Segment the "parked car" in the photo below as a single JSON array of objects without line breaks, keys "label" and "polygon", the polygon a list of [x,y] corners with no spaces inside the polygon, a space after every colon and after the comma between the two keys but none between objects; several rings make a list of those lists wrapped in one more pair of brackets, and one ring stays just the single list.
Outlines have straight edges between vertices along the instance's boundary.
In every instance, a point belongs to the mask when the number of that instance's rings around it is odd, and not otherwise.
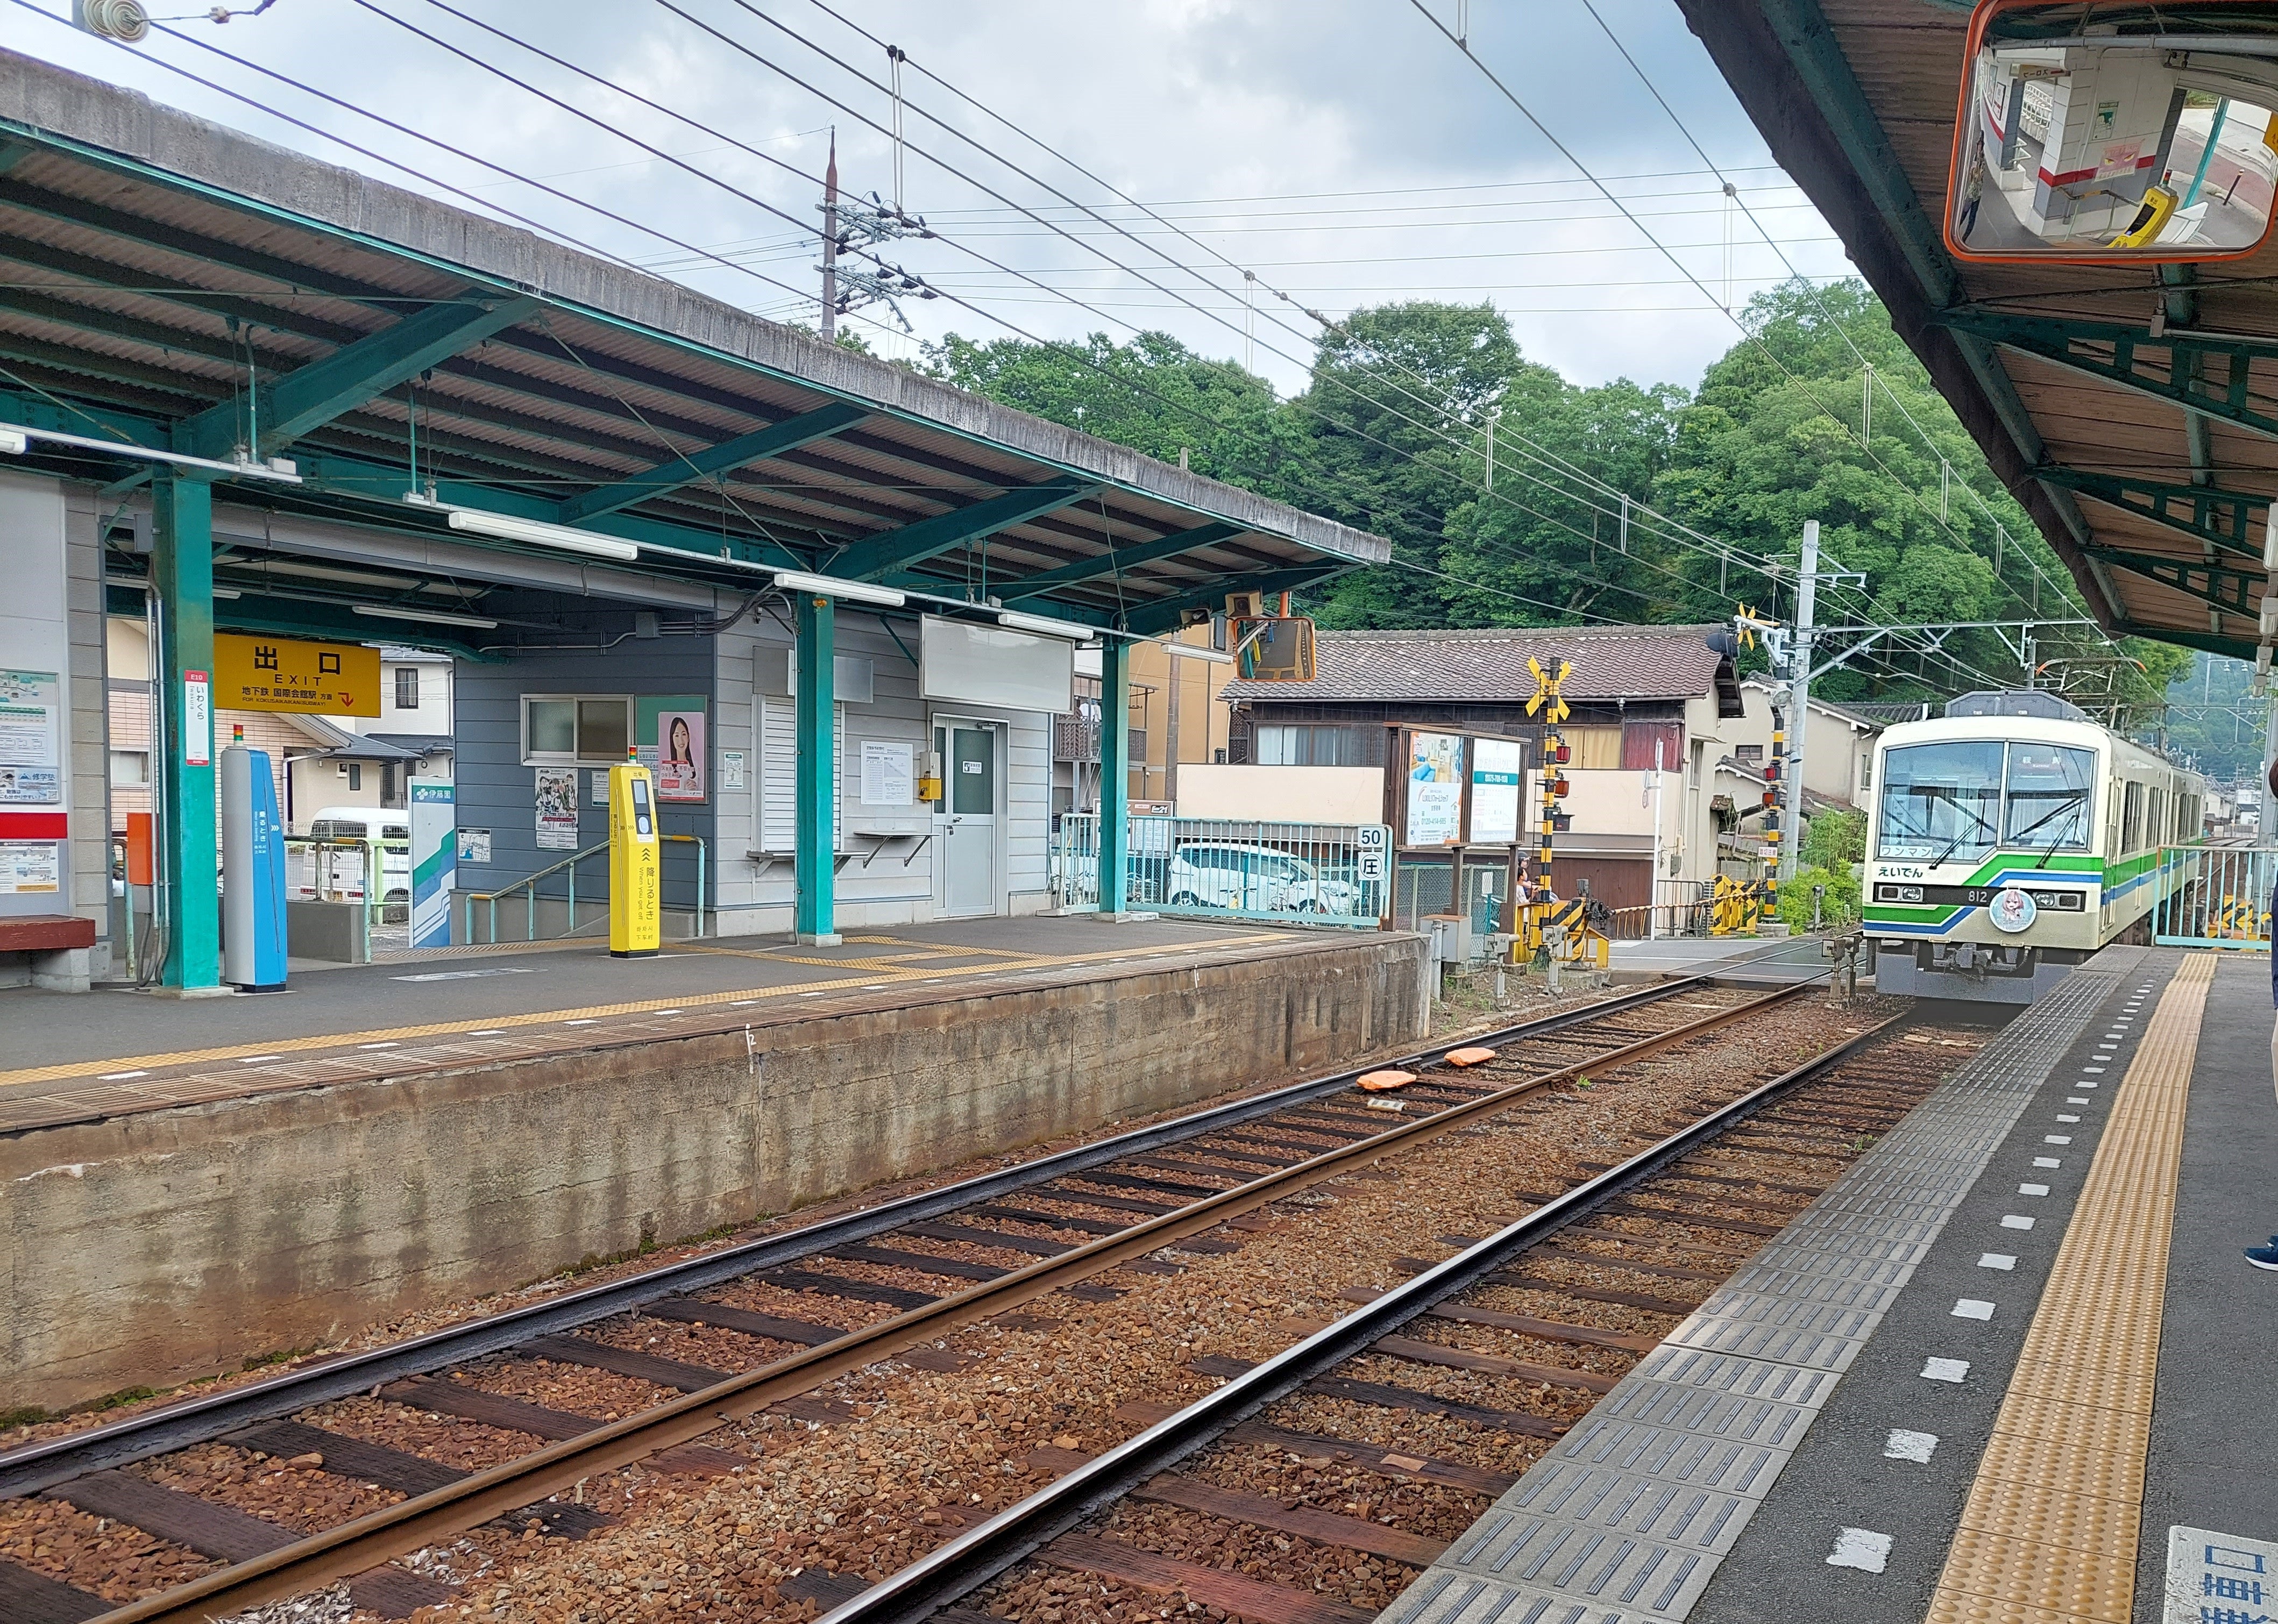
[{"label": "parked car", "polygon": [[1324,876],[1312,862],[1263,845],[1193,842],[1176,848],[1170,858],[1165,887],[1172,906],[1211,906],[1265,912],[1302,911],[1349,917],[1359,906],[1360,892],[1353,883]]},{"label": "parked car", "polygon": [[[410,897],[410,865],[408,816],[404,812],[355,806],[322,808],[310,822],[308,837],[317,840],[380,841],[379,865],[383,903],[409,903]],[[333,900],[359,901],[365,900],[366,858],[364,847],[312,848],[300,895],[322,895]]]}]

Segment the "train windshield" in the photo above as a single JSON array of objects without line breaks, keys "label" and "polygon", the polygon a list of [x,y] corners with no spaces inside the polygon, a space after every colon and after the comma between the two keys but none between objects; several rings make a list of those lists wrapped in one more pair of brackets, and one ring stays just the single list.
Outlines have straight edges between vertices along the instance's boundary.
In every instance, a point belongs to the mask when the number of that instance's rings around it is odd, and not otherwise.
[{"label": "train windshield", "polygon": [[2095,753],[2084,749],[2014,742],[2009,746],[2003,843],[2045,850],[2085,849],[2089,841]]},{"label": "train windshield", "polygon": [[2000,742],[1956,741],[1890,749],[1884,756],[1877,858],[1933,863],[1973,859],[1992,850],[1999,834],[2006,750]]}]

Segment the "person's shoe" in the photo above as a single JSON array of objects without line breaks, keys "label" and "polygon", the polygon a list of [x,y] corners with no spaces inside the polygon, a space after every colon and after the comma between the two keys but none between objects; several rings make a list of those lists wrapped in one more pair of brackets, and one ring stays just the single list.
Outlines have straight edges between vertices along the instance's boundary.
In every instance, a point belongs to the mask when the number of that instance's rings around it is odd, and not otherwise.
[{"label": "person's shoe", "polygon": [[2278,1237],[2274,1237],[2271,1245],[2263,1247],[2245,1249],[2244,1254],[2251,1264],[2259,1269],[2278,1272]]}]

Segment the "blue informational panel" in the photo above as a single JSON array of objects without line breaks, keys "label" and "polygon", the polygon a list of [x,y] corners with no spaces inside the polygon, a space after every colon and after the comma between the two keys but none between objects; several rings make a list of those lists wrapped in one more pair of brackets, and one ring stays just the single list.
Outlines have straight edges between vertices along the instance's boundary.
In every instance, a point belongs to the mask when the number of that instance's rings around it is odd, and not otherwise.
[{"label": "blue informational panel", "polygon": [[409,942],[412,948],[447,947],[451,944],[451,903],[455,884],[456,839],[455,788],[452,782],[413,779],[409,785],[411,892]]},{"label": "blue informational panel", "polygon": [[235,744],[222,751],[221,772],[224,943],[222,980],[248,990],[275,990],[286,986],[287,972],[285,828],[279,814],[271,766],[268,752]]}]

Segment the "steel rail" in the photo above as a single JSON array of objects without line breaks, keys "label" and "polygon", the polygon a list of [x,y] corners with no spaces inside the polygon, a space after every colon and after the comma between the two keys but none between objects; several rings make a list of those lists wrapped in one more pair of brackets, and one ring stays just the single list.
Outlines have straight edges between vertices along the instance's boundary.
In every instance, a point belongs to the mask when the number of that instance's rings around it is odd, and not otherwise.
[{"label": "steel rail", "polygon": [[988,1582],[1251,1416],[1505,1265],[1515,1254],[1548,1238],[1608,1200],[1631,1189],[1911,1018],[1902,1012],[1783,1074],[1391,1290],[1116,1447],[1105,1452],[821,1616],[815,1624],[915,1624]]},{"label": "steel rail", "polygon": [[980,1318],[987,1317],[1211,1228],[1307,1186],[1332,1178],[1496,1112],[1544,1086],[1584,1072],[1630,1064],[1794,999],[1816,984],[1800,981],[1621,1048],[1586,1056],[1274,1172],[901,1315],[539,1450],[103,1614],[94,1624],[200,1624],[359,1574],[394,1557],[460,1533],[567,1489],[587,1477],[628,1466]]},{"label": "steel rail", "polygon": [[205,1396],[97,1429],[43,1441],[0,1454],[0,1498],[28,1494],[104,1468],[116,1467],[214,1439],[241,1427],[510,1348],[534,1337],[559,1333],[628,1311],[661,1297],[694,1292],[1136,1154],[1223,1130],[1340,1090],[1370,1069],[1432,1064],[1454,1048],[1523,1041],[1641,1008],[1712,984],[1706,974],[1661,984],[1411,1054],[1271,1090],[823,1221],[385,1346],[317,1362],[285,1375]]}]

